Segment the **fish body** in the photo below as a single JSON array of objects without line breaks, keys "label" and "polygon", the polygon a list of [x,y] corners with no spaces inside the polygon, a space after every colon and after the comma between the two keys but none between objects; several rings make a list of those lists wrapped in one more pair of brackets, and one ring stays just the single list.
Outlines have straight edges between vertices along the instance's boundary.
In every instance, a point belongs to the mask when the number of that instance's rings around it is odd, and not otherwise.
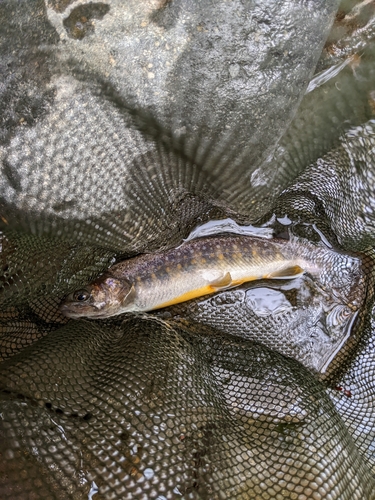
[{"label": "fish body", "polygon": [[165,307],[236,286],[246,282],[262,279],[290,279],[306,271],[313,274],[320,273],[319,258],[316,263],[314,259],[321,250],[328,251],[311,245],[302,252],[298,252],[296,245],[287,241],[234,235],[226,236],[220,236],[200,238],[186,242],[180,247],[158,253],[145,254],[117,263],[83,289],[75,292],[67,297],[60,306],[61,311],[67,316],[75,318],[81,317],[104,318],[128,312],[148,311]]}]

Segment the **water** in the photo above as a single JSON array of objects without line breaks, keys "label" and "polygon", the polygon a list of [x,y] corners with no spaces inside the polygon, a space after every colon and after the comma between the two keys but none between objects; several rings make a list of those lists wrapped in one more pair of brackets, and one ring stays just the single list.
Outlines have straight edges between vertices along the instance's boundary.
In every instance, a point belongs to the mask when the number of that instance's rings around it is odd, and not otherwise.
[{"label": "water", "polygon": [[[251,283],[179,306],[178,314],[200,323],[212,326],[222,331],[260,342],[268,347],[296,360],[315,372],[325,374],[333,361],[350,336],[360,309],[363,304],[365,292],[365,279],[359,257],[333,251],[329,242],[324,237],[320,246],[314,246],[306,240],[291,235],[291,241],[285,245],[294,245],[299,256],[316,266],[319,272],[311,274],[307,273],[291,281],[265,280],[261,282]],[[243,235],[270,238],[273,229],[256,228],[252,226],[240,226],[230,219],[219,221],[212,221],[194,230],[189,236],[187,240],[224,232],[229,232]],[[173,315],[173,308],[169,308],[168,313]]]}]

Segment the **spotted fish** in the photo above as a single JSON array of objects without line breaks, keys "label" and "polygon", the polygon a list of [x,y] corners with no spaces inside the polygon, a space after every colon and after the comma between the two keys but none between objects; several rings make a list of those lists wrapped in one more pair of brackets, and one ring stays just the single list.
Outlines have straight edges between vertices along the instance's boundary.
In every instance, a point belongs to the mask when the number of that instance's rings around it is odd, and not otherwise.
[{"label": "spotted fish", "polygon": [[321,249],[310,244],[310,250],[302,252],[303,256],[299,256],[295,245],[287,241],[235,235],[204,237],[189,241],[179,247],[158,253],[140,255],[120,262],[112,266],[101,276],[82,289],[76,291],[65,298],[59,308],[64,315],[74,318],[84,317],[97,318],[105,318],[127,312],[149,311],[165,307],[240,285],[246,282],[263,279],[291,279],[305,272],[312,274],[320,272],[319,264],[314,263],[314,250],[317,254]]}]

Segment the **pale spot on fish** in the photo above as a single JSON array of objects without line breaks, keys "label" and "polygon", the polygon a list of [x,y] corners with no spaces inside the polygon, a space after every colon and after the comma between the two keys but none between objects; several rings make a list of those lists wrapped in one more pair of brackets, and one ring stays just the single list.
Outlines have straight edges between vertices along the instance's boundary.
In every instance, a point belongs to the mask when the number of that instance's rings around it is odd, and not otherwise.
[{"label": "pale spot on fish", "polygon": [[182,268],[182,266],[179,262],[176,267],[177,267],[177,269],[181,270]]},{"label": "pale spot on fish", "polygon": [[217,258],[220,260],[224,260],[224,256],[221,252],[220,254],[218,254]]}]

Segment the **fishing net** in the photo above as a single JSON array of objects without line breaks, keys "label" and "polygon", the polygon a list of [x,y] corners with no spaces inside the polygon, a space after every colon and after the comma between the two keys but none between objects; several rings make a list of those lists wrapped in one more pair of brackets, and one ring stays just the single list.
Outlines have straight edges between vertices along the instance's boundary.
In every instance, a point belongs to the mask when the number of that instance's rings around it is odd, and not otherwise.
[{"label": "fishing net", "polygon": [[[374,351],[375,347],[374,305],[375,177],[373,159],[375,148],[375,12],[372,2],[325,0],[265,1],[229,0],[151,0],[139,1],[3,0],[0,4],[0,233],[0,438],[0,498],[5,499],[354,499],[375,499]],[[283,344],[283,336],[297,329],[305,334],[304,352],[311,354],[318,330],[312,304],[303,300],[300,286],[260,282],[150,314],[127,314],[104,320],[68,320],[57,309],[64,296],[94,279],[117,260],[180,245],[193,229],[213,219],[225,219],[271,228],[277,236],[291,236],[360,257],[364,279],[358,282],[359,310],[348,337],[324,371],[315,369]],[[259,314],[259,288],[289,301],[289,311]]]}]

